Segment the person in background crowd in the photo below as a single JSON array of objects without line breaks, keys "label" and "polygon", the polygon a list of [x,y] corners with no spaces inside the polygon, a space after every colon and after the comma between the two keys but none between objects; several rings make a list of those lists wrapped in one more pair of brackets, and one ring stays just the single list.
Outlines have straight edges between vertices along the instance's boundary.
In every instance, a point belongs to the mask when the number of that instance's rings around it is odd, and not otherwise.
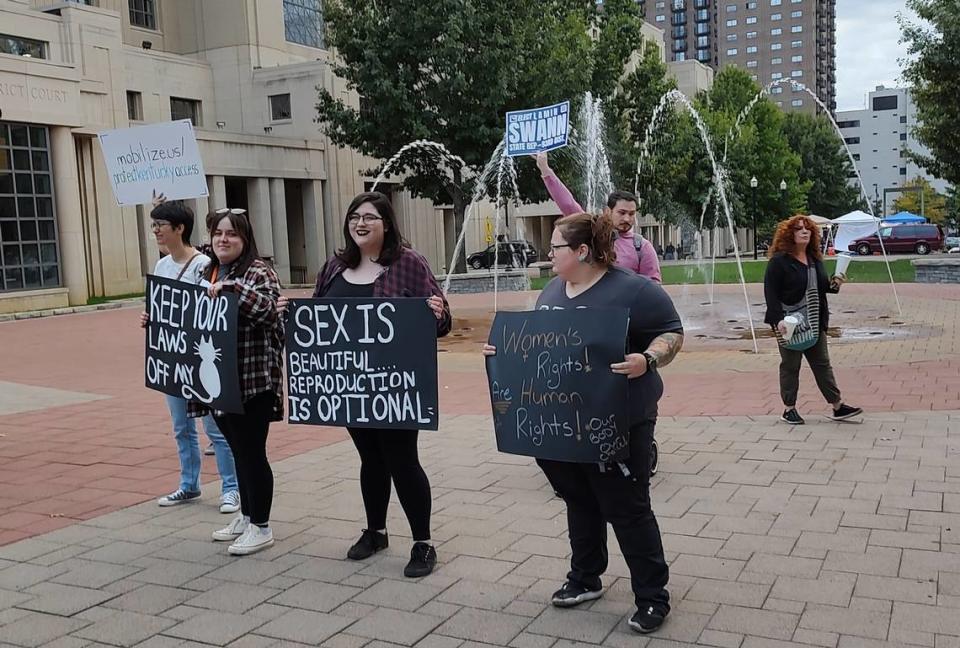
[{"label": "person in background crowd", "polygon": [[[328,260],[318,275],[313,297],[361,298],[423,297],[436,318],[436,333],[439,338],[450,332],[452,321],[449,306],[426,260],[406,243],[399,229],[392,205],[386,196],[376,191],[357,195],[347,209],[343,224],[345,247]],[[386,522],[392,480],[411,529],[414,543],[403,575],[413,578],[425,576],[434,570],[438,556],[431,540],[430,521],[432,504],[430,482],[420,463],[417,445],[419,430],[347,428],[360,456],[360,487],[368,524],[346,556],[353,560],[364,560],[389,545]],[[281,297],[279,309],[285,311],[288,301]]]},{"label": "person in background crowd", "polygon": [[[193,248],[189,242],[194,225],[194,213],[179,201],[169,202],[162,201],[151,211],[152,227],[158,246],[167,253],[155,265],[154,275],[197,285],[201,284],[204,271],[210,263],[210,259]],[[180,483],[177,490],[160,498],[157,503],[163,507],[177,505],[193,501],[200,497],[201,452],[198,442],[198,435],[194,421],[187,416],[187,400],[176,396],[166,395],[166,402],[171,415],[180,464]],[[233,454],[212,416],[203,416],[203,427],[214,452],[221,481],[220,513],[235,513],[241,508]],[[146,327],[148,316],[145,311],[141,316],[141,325]]]},{"label": "person in background crowd", "polygon": [[[611,371],[628,377],[630,399],[629,456],[625,461],[606,464],[589,464],[537,459],[554,490],[566,501],[569,537],[572,551],[571,567],[564,585],[552,595],[553,605],[568,608],[603,596],[601,577],[607,568],[606,524],[612,525],[629,569],[637,610],[628,622],[631,628],[644,634],[660,628],[670,610],[667,586],[669,576],[659,528],[651,507],[650,486],[652,442],[663,384],[657,369],[672,362],[684,342],[682,324],[670,298],[657,282],[614,265],[614,245],[618,235],[609,216],[582,213],[567,216],[557,221],[551,240],[551,257],[556,275],[540,293],[537,309],[626,308],[630,311],[625,360],[610,366]],[[496,355],[496,348],[488,344],[482,349],[485,355]]]},{"label": "person in background crowd", "polygon": [[[777,337],[781,359],[779,374],[781,398],[785,408],[780,420],[790,424],[801,425],[805,422],[796,409],[801,359],[806,357],[820,391],[833,409],[832,420],[845,420],[861,415],[863,409],[844,404],[830,363],[826,332],[830,321],[826,293],[838,293],[845,279],[840,275],[828,280],[822,261],[819,230],[808,216],[797,215],[779,224],[768,252],[769,259],[764,278],[764,289],[766,305],[765,322],[773,328]],[[810,324],[817,335],[816,343],[805,350],[794,350],[786,347],[785,306],[797,305],[809,299]]]}]

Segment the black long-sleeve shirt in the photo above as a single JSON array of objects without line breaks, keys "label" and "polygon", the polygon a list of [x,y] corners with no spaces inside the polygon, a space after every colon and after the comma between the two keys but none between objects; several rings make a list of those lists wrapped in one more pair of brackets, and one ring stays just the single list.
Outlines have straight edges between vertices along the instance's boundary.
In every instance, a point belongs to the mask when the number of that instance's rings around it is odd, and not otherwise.
[{"label": "black long-sleeve shirt", "polygon": [[[764,321],[774,327],[784,318],[783,304],[791,305],[802,301],[807,290],[808,276],[808,266],[804,264],[788,253],[779,252],[770,259],[764,276],[764,291],[767,310]],[[826,330],[829,323],[829,313],[826,296],[827,293],[838,293],[838,289],[831,286],[822,261],[809,258],[815,266],[817,277],[817,287],[819,299],[820,329]]]}]

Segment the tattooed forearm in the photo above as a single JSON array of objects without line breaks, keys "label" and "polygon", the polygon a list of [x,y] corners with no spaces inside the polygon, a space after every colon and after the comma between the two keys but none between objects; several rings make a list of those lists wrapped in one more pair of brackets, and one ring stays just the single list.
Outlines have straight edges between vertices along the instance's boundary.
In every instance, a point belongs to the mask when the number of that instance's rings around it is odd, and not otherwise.
[{"label": "tattooed forearm", "polygon": [[682,333],[665,333],[655,338],[648,347],[647,352],[653,355],[657,358],[657,366],[662,368],[670,363],[681,349],[683,344],[684,337]]}]

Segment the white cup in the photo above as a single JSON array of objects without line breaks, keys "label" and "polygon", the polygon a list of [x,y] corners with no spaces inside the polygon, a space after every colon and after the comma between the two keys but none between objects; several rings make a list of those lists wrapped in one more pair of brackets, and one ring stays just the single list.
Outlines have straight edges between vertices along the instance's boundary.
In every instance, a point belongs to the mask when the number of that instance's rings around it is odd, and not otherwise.
[{"label": "white cup", "polygon": [[847,270],[853,258],[851,255],[845,254],[838,254],[835,272],[836,275],[846,277]]},{"label": "white cup", "polygon": [[791,339],[796,327],[799,323],[799,320],[793,316],[789,315],[784,318],[784,324],[787,332],[783,335],[784,339],[788,341]]}]

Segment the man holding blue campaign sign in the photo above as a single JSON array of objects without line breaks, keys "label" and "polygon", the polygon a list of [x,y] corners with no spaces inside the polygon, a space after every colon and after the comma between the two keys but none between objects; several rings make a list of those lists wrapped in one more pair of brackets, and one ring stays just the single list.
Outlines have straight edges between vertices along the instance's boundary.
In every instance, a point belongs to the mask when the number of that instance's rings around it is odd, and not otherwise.
[{"label": "man holding blue campaign sign", "polygon": [[[554,310],[589,309],[627,309],[629,313],[625,357],[609,365],[608,371],[628,379],[629,457],[597,463],[582,463],[540,458],[536,459],[556,492],[566,501],[572,557],[566,583],[551,597],[554,605],[567,608],[603,596],[601,576],[607,568],[606,523],[612,524],[631,574],[631,581],[638,609],[628,623],[637,632],[646,633],[659,629],[669,612],[668,573],[659,528],[650,503],[650,455],[659,399],[664,387],[656,368],[670,363],[682,346],[683,330],[679,317],[667,293],[656,282],[613,265],[616,231],[609,216],[580,213],[564,217],[557,222],[551,240],[551,256],[556,277],[544,288],[537,302],[537,309]],[[497,348],[489,343],[483,349],[490,367],[496,363]],[[599,373],[607,368],[597,365],[593,370]],[[596,395],[581,395],[587,402]],[[571,358],[573,369],[580,360]],[[540,372],[536,364],[531,371]]]},{"label": "man holding blue campaign sign", "polygon": [[[392,205],[384,193],[368,192],[357,195],[347,209],[343,224],[345,246],[327,261],[318,276],[313,298],[336,298],[328,304],[342,308],[344,301],[353,300],[358,304],[382,306],[384,298],[421,298],[420,308],[429,312],[430,317],[422,321],[436,337],[443,337],[451,330],[452,320],[449,306],[426,260],[403,240]],[[417,445],[419,429],[434,427],[428,407],[417,408],[411,400],[410,410],[401,405],[399,415],[409,412],[413,417],[403,429],[352,425],[347,428],[361,458],[360,485],[368,525],[347,552],[348,559],[363,560],[386,548],[389,543],[386,527],[386,519],[392,484],[396,487],[399,500],[410,525],[414,542],[404,575],[413,578],[429,575],[437,563],[437,554],[431,540],[430,521],[432,505],[430,483],[420,463]],[[368,313],[363,335],[379,336],[387,344],[406,332],[394,328],[390,307]],[[369,367],[362,352],[326,360],[348,363],[351,370],[364,374],[363,384],[375,379],[366,371]],[[349,415],[368,419],[371,410],[362,410],[358,404]],[[277,307],[283,312],[290,310],[290,300],[281,297]],[[310,335],[301,326],[310,318],[301,318],[299,329],[307,342]],[[346,314],[341,310],[340,318],[346,322]],[[351,404],[341,402],[343,409]],[[435,370],[435,352],[432,358]]]}]

